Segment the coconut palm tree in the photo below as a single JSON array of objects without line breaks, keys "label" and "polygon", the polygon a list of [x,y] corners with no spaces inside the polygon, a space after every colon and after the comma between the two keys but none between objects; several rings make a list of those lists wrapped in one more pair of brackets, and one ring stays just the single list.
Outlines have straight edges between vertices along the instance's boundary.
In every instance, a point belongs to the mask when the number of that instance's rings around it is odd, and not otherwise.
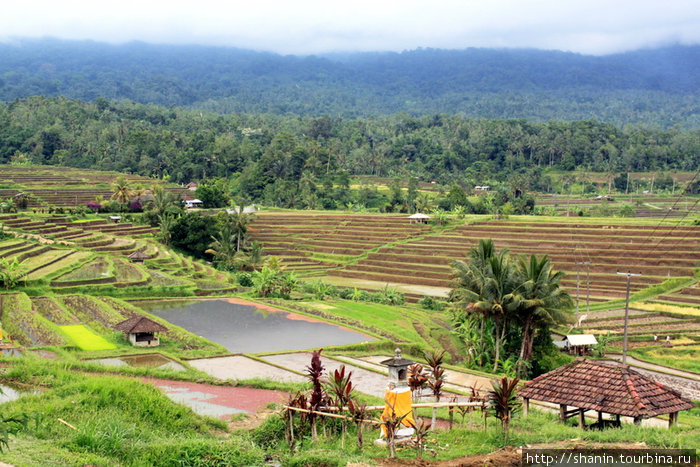
[{"label": "coconut palm tree", "polygon": [[124,176],[120,176],[115,179],[114,185],[115,190],[112,196],[113,200],[114,199],[123,207],[127,204],[131,197],[131,191],[129,183]]},{"label": "coconut palm tree", "polygon": [[469,264],[457,259],[451,263],[453,271],[453,289],[450,294],[450,300],[455,302],[470,314],[475,315],[480,315],[481,323],[481,341],[484,341],[484,329],[487,320],[492,320],[494,327],[494,373],[497,369],[500,356],[500,351],[504,340],[509,321],[515,310],[515,303],[513,292],[517,284],[513,266],[506,249],[497,253],[493,241],[481,239],[476,248],[471,250],[469,254]]},{"label": "coconut palm tree", "polygon": [[571,319],[571,308],[573,303],[569,294],[561,288],[560,283],[564,274],[560,271],[556,272],[552,271],[552,264],[547,255],[545,255],[538,259],[535,255],[531,255],[529,260],[522,256],[518,261],[516,275],[520,284],[514,293],[517,304],[517,318],[521,325],[522,333],[522,343],[519,357],[520,365],[519,372],[521,376],[533,354],[533,346],[536,330],[544,326],[549,327],[558,324],[563,324]]},{"label": "coconut palm tree", "polygon": [[214,235],[208,249],[204,252],[214,256],[216,262],[229,266],[233,264],[235,256],[237,252],[237,237],[231,230],[230,225],[226,225]]}]

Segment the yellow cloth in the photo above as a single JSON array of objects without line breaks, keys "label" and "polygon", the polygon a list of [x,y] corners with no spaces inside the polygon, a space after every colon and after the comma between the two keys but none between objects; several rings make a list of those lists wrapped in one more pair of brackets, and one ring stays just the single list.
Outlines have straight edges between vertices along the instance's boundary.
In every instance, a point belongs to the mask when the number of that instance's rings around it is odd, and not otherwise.
[{"label": "yellow cloth", "polygon": [[[412,412],[412,406],[411,391],[407,388],[403,389],[385,390],[385,406],[380,419],[385,420],[390,419],[392,412],[392,406],[394,414],[399,417],[407,413],[401,424],[407,427],[413,427],[415,423]],[[385,438],[386,436],[386,427],[382,425],[382,432]]]}]

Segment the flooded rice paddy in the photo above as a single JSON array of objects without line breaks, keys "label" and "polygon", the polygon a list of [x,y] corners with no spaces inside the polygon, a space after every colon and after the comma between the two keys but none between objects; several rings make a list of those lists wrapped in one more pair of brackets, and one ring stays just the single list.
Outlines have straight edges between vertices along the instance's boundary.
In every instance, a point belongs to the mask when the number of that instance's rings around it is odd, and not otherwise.
[{"label": "flooded rice paddy", "polygon": [[92,360],[105,365],[114,366],[124,366],[141,367],[165,369],[170,369],[178,371],[181,371],[185,369],[182,365],[158,353],[151,353],[153,354],[134,355],[130,355],[115,357],[110,357]]},{"label": "flooded rice paddy", "polygon": [[307,349],[335,345],[344,345],[375,340],[366,335],[335,325],[283,311],[274,311],[268,307],[264,307],[238,303],[234,300],[222,299],[181,302],[140,303],[139,306],[169,322],[184,328],[191,332],[223,346],[233,353],[252,353]]}]

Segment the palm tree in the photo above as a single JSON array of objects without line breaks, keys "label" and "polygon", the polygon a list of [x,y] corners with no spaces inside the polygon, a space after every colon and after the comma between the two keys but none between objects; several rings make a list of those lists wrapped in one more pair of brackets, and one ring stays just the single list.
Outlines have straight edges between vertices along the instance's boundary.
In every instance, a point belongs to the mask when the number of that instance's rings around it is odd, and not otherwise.
[{"label": "palm tree", "polygon": [[494,325],[494,373],[497,369],[501,350],[509,320],[515,310],[515,303],[513,294],[516,284],[513,266],[506,249],[497,253],[493,241],[481,239],[476,248],[469,252],[469,264],[459,260],[452,261],[451,265],[453,270],[453,289],[450,294],[450,300],[456,302],[470,314],[480,314],[481,321],[480,340],[484,341],[484,328],[487,320],[491,320]]},{"label": "palm tree", "polygon": [[118,176],[114,183],[114,187],[115,191],[112,197],[114,199],[122,205],[122,209],[130,199],[131,195],[131,191],[129,186],[129,182],[122,176]]},{"label": "palm tree", "polygon": [[245,245],[246,239],[246,235],[249,229],[248,225],[254,220],[254,214],[243,212],[242,206],[238,206],[231,211],[226,222],[227,226],[229,226],[232,234],[236,236],[236,251],[240,251]]},{"label": "palm tree", "polygon": [[522,327],[522,341],[519,359],[521,363],[519,373],[523,373],[527,363],[531,360],[533,353],[533,344],[536,330],[544,326],[550,326],[567,323],[571,317],[572,300],[569,294],[559,286],[564,274],[560,271],[556,272],[552,271],[552,264],[547,255],[542,256],[539,260],[535,255],[531,255],[528,261],[525,257],[519,258],[516,273],[520,285],[515,292],[515,300],[517,304],[517,317]]},{"label": "palm tree", "polygon": [[166,212],[169,207],[177,207],[179,202],[178,197],[173,193],[166,190],[161,186],[155,186],[152,190],[153,195],[152,208],[156,215],[159,216]]},{"label": "palm tree", "polygon": [[226,265],[232,265],[235,256],[237,252],[237,238],[228,225],[226,225],[212,237],[212,241],[205,253],[213,255],[216,262]]}]

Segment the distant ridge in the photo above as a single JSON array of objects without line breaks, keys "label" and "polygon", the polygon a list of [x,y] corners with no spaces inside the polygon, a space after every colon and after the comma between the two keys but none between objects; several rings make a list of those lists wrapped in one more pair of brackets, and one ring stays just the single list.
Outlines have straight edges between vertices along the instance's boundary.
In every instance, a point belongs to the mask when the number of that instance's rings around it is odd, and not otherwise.
[{"label": "distant ridge", "polygon": [[225,113],[234,112],[345,116],[372,116],[401,112],[412,114],[453,113],[489,118],[521,118],[534,121],[596,119],[623,125],[629,123],[662,126],[700,127],[700,46],[674,46],[601,56],[529,49],[471,49],[457,50],[421,49],[397,53],[364,53],[316,56],[288,56],[223,47],[155,45],[137,42],[117,46],[93,42],[44,39],[0,43],[0,100],[7,101],[35,95],[58,96],[87,100],[99,98],[131,100],[142,103],[199,108]]}]

